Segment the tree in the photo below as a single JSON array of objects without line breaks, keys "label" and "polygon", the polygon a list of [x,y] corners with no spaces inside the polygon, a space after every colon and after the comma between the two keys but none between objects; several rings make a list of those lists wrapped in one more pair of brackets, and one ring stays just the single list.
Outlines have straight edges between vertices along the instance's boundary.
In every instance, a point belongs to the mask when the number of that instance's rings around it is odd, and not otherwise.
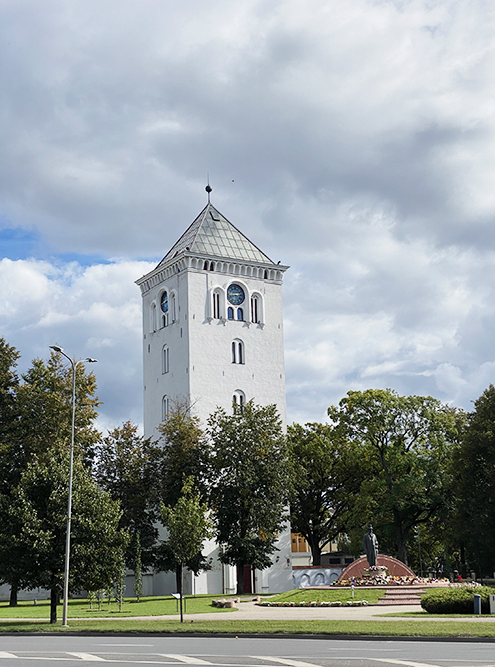
[{"label": "tree", "polygon": [[[17,392],[19,384],[19,378],[15,370],[19,354],[15,348],[7,344],[4,339],[0,337],[0,494],[9,494],[13,486],[17,483],[19,476],[17,468],[16,456],[18,449],[15,445],[15,433],[19,416],[17,397]],[[6,561],[0,562],[0,581],[6,581],[5,572],[11,568],[19,569],[19,563],[12,562],[8,555]],[[14,584],[11,588],[11,595],[10,604],[14,607],[17,603],[17,594],[18,586]],[[3,513],[0,504],[0,523]]]},{"label": "tree", "polygon": [[122,512],[120,527],[130,532],[131,538],[126,554],[126,565],[135,570],[137,549],[136,542],[139,534],[142,565],[145,569],[155,566],[156,560],[156,551],[158,532],[156,523],[159,518],[158,480],[157,470],[162,450],[149,440],[137,434],[138,427],[127,420],[121,427],[113,429],[96,447],[96,462],[94,468],[95,477],[100,487],[106,490],[114,500],[119,500]]},{"label": "tree", "polygon": [[455,519],[455,531],[463,552],[462,560],[481,574],[491,576],[495,568],[495,387],[491,384],[475,402],[475,409],[468,417],[468,424],[461,442],[455,453],[452,468],[457,505]]},{"label": "tree", "polygon": [[143,593],[142,561],[142,553],[140,541],[140,536],[138,532],[135,541],[135,554],[134,573],[135,579],[134,590],[137,603],[138,601],[139,603]]},{"label": "tree", "polygon": [[337,407],[333,406],[327,410],[331,420],[342,434],[360,446],[363,457],[368,456],[372,465],[370,476],[363,483],[360,496],[367,501],[372,498],[371,506],[378,513],[383,526],[392,526],[398,558],[407,564],[407,542],[411,529],[419,524],[427,522],[446,505],[450,490],[448,470],[448,460],[454,445],[459,439],[464,423],[463,412],[444,405],[430,397],[412,396],[404,397],[391,390],[370,390],[362,391],[350,391]]},{"label": "tree", "polygon": [[[72,369],[64,367],[58,354],[53,353],[47,363],[36,358],[20,383],[8,366],[14,367],[18,353],[3,342],[0,345],[0,372],[4,383],[0,399],[3,403],[4,435],[0,437],[0,492],[4,497],[4,501],[0,506],[0,527],[4,540],[8,540],[9,519],[3,513],[9,505],[8,499],[17,487],[23,474],[36,456],[39,462],[54,450],[66,449],[70,446],[72,410],[71,402],[72,390]],[[96,385],[94,375],[86,373],[81,363],[77,367],[75,432],[77,449],[82,453],[88,466],[94,455],[94,446],[100,436],[93,423],[97,415],[96,410],[98,400],[95,395]],[[17,591],[20,584],[16,580],[16,573],[20,574],[20,561],[7,552],[5,559],[0,559],[0,579],[11,584],[11,605],[17,604]]]},{"label": "tree", "polygon": [[223,409],[218,409],[209,419],[209,433],[212,445],[212,485],[211,500],[217,524],[217,540],[223,547],[222,562],[237,565],[237,593],[243,593],[243,573],[245,564],[261,570],[271,566],[270,557],[276,549],[277,536],[285,524],[289,481],[287,449],[279,417],[275,405],[264,407],[256,405],[250,400],[241,412],[229,417]]},{"label": "tree", "polygon": [[[0,449],[0,462],[6,463],[1,453],[5,448],[9,448],[11,442],[12,432],[18,418],[17,399],[16,393],[19,385],[19,379],[15,369],[19,355],[18,351],[13,347],[7,344],[3,338],[0,338]],[[0,477],[0,483],[8,483],[7,476],[3,474]]]},{"label": "tree", "polygon": [[[72,406],[72,367],[64,365],[62,355],[52,351],[50,358],[46,363],[41,359],[33,360],[32,365],[22,377],[23,381],[17,392],[17,397],[21,418],[18,423],[17,444],[24,456],[24,462],[29,461],[33,454],[41,458],[48,449],[69,446],[71,436]],[[96,379],[92,372],[87,373],[83,363],[77,363],[76,371],[75,445],[83,455],[84,462],[89,468],[94,458],[96,445],[102,436],[93,425],[98,415],[96,409],[100,403],[96,395]]]},{"label": "tree", "polygon": [[297,424],[288,427],[287,441],[293,475],[293,481],[290,500],[290,518],[292,530],[302,534],[310,545],[313,563],[316,567],[321,564],[321,552],[323,547],[345,530],[345,521],[353,506],[355,496],[359,491],[365,473],[362,459],[355,444],[344,437],[334,428],[327,424],[309,423],[304,426]]},{"label": "tree", "polygon": [[209,448],[204,432],[200,427],[198,418],[191,415],[185,405],[177,404],[172,409],[167,419],[160,425],[159,429],[161,436],[159,443],[161,450],[161,456],[159,465],[160,495],[162,502],[167,506],[173,507],[182,495],[183,487],[186,480],[193,476],[195,486],[203,499],[207,494],[207,486],[209,454]]},{"label": "tree", "polygon": [[[42,459],[34,458],[22,475],[19,484],[8,499],[7,508],[4,496],[0,498],[9,526],[8,535],[0,534],[0,560],[10,553],[10,559],[18,558],[22,573],[18,582],[25,588],[43,587],[51,591],[50,623],[56,622],[57,604],[61,594],[64,574],[69,458],[68,452],[61,450],[49,450]],[[83,464],[80,454],[74,461],[70,569],[69,590],[73,592],[83,589],[92,591],[110,588],[114,580],[120,578],[123,552],[128,542],[128,534],[118,527],[120,516],[119,504],[111,499],[108,494],[99,488]]]},{"label": "tree", "polygon": [[177,579],[179,583],[180,609],[180,619],[183,623],[182,576],[183,567],[202,551],[204,541],[213,536],[212,524],[208,516],[208,509],[206,504],[202,502],[198,494],[193,491],[193,478],[190,477],[183,486],[182,494],[173,507],[167,507],[163,504],[161,511],[163,523],[168,530],[168,543],[175,562]]},{"label": "tree", "polygon": [[[157,475],[159,487],[159,495],[164,506],[173,508],[182,496],[184,484],[189,478],[193,479],[194,486],[201,499],[206,502],[208,490],[209,448],[205,435],[199,425],[199,418],[191,416],[186,406],[182,404],[175,404],[172,409],[166,421],[160,425],[161,437],[159,441],[160,451],[159,462],[157,466]],[[166,540],[161,542],[157,551],[157,568],[166,571],[176,571],[177,589],[181,584],[178,577],[175,557],[171,548],[170,541]],[[197,575],[201,570],[207,570],[211,567],[200,551],[195,554],[185,565]]]}]

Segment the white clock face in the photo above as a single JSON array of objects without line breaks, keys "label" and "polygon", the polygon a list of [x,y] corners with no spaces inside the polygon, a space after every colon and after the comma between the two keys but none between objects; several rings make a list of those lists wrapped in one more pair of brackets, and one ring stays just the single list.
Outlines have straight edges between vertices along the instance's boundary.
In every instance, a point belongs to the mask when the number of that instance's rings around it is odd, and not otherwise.
[{"label": "white clock face", "polygon": [[234,305],[238,305],[242,304],[245,298],[244,289],[243,291],[242,287],[236,284],[233,284],[228,287],[227,292],[227,297],[229,302]]}]

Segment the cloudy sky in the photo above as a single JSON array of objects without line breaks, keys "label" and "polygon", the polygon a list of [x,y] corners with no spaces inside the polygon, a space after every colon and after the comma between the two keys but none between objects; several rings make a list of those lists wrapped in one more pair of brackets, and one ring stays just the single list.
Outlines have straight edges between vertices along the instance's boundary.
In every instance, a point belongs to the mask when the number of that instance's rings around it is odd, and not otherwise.
[{"label": "cloudy sky", "polygon": [[428,394],[466,409],[495,378],[495,52],[495,8],[490,0],[80,0],[0,0],[1,117],[0,206],[0,335],[22,352],[21,371],[37,356],[47,358],[49,344],[57,343],[74,357],[96,356],[102,428],[142,419],[141,296],[134,282],[161,259],[206,203],[204,187],[209,172],[216,207],[274,260],[291,266],[284,283],[288,422],[317,420],[350,389],[390,387],[404,394]]}]

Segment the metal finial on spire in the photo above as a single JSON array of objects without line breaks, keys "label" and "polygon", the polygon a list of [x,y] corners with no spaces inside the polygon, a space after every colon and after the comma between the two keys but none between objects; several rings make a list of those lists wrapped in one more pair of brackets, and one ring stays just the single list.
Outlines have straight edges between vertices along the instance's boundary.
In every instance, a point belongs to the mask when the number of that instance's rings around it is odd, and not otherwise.
[{"label": "metal finial on spire", "polygon": [[209,172],[207,175],[207,185],[205,188],[206,193],[207,191],[208,199],[208,203],[210,203],[210,194],[212,191],[212,189],[209,183]]}]

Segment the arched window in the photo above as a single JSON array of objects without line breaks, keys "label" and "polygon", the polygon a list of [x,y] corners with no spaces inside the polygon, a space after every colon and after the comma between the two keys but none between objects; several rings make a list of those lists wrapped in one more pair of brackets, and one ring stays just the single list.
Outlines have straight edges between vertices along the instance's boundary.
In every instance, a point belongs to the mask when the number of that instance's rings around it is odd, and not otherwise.
[{"label": "arched window", "polygon": [[162,421],[166,421],[168,418],[170,410],[170,400],[165,394],[162,399]]},{"label": "arched window", "polygon": [[156,331],[157,327],[156,314],[156,305],[154,302],[151,307],[151,319],[150,326],[151,332],[152,332]]},{"label": "arched window", "polygon": [[232,307],[228,307],[227,314],[228,312],[228,318],[229,320],[233,320],[234,318],[234,309]]},{"label": "arched window", "polygon": [[268,279],[268,270],[265,270],[264,273],[264,279]]},{"label": "arched window", "polygon": [[206,260],[204,263],[203,270],[208,270],[208,263]]},{"label": "arched window", "polygon": [[168,346],[164,345],[162,349],[162,373],[164,374],[169,372],[169,353],[170,351]]},{"label": "arched window", "polygon": [[237,311],[237,320],[239,321],[243,321],[244,319],[243,309],[242,308],[238,308]]},{"label": "arched window", "polygon": [[175,293],[171,293],[170,306],[170,311],[171,321],[173,324],[176,320],[176,298]]},{"label": "arched window", "polygon": [[160,297],[160,309],[162,314],[161,319],[161,326],[165,328],[168,324],[169,312],[169,297],[167,291],[163,291]]},{"label": "arched window", "polygon": [[260,300],[257,294],[251,297],[251,321],[256,324],[260,322]]},{"label": "arched window", "polygon": [[235,339],[231,345],[231,349],[232,363],[237,364],[244,364],[245,362],[244,347],[244,343],[239,339]]},{"label": "arched window", "polygon": [[233,395],[232,401],[233,405],[233,413],[234,415],[238,414],[242,414],[245,404],[245,393],[240,390],[236,390]]}]

